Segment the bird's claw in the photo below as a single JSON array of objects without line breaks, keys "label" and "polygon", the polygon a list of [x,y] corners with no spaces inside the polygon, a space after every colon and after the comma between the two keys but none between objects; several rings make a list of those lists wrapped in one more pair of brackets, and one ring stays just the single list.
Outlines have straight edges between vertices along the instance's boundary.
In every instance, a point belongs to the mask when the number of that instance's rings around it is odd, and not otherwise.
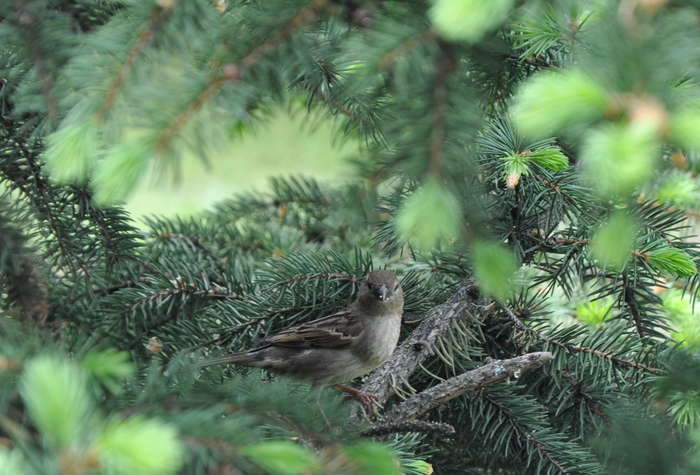
[{"label": "bird's claw", "polygon": [[345,396],[345,400],[356,400],[361,403],[363,407],[368,413],[372,413],[377,412],[378,409],[382,409],[382,406],[378,399],[375,395],[359,392],[355,394],[349,394]]},{"label": "bird's claw", "polygon": [[372,394],[366,393],[363,392],[350,386],[339,384],[335,384],[336,388],[347,393],[344,400],[355,400],[361,403],[364,409],[370,414],[378,412],[378,410],[383,408],[382,404],[379,402],[378,397]]}]

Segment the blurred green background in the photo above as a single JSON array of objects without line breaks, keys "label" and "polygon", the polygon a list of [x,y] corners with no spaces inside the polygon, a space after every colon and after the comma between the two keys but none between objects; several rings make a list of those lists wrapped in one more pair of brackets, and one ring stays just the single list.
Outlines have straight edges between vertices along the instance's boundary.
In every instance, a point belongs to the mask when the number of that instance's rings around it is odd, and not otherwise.
[{"label": "blurred green background", "polygon": [[238,192],[268,189],[270,176],[287,175],[301,175],[312,176],[332,182],[344,181],[353,170],[346,159],[357,154],[359,143],[351,141],[338,142],[337,137],[342,134],[333,134],[340,125],[333,117],[316,112],[310,115],[304,110],[299,110],[291,106],[274,110],[253,129],[245,131],[240,138],[234,141],[231,149],[208,158],[208,164],[194,155],[181,161],[179,173],[158,169],[160,164],[154,161],[154,166],[143,179],[126,204],[127,209],[138,219],[151,214],[170,216],[177,214],[183,216],[191,215]]}]

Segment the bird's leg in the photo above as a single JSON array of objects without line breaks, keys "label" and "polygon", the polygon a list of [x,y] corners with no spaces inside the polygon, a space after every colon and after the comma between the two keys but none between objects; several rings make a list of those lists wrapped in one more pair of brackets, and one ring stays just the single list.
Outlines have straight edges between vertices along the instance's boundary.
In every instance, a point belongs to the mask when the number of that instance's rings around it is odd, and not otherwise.
[{"label": "bird's leg", "polygon": [[341,391],[348,393],[347,399],[355,399],[359,401],[363,406],[370,414],[374,412],[378,408],[382,408],[382,406],[374,395],[362,392],[355,388],[347,385],[341,384],[334,384],[334,387]]}]

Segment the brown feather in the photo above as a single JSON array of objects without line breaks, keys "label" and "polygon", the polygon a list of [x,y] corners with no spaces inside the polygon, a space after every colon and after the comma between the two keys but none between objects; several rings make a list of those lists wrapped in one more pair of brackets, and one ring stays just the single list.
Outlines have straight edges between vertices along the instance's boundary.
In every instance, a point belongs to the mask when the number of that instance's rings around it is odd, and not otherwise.
[{"label": "brown feather", "polygon": [[341,348],[350,345],[354,338],[358,337],[364,328],[360,321],[355,318],[348,309],[328,316],[292,327],[264,340],[266,345],[294,348]]}]

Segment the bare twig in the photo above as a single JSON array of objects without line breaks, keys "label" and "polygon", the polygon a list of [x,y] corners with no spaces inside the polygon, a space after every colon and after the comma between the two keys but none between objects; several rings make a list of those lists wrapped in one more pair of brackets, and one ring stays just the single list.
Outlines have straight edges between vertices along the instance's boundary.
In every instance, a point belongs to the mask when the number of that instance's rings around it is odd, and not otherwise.
[{"label": "bare twig", "polygon": [[403,421],[413,419],[463,394],[504,380],[517,372],[539,366],[552,360],[553,356],[550,352],[535,352],[504,360],[495,360],[480,367],[458,375],[411,397],[388,412],[384,417],[387,420]]}]

